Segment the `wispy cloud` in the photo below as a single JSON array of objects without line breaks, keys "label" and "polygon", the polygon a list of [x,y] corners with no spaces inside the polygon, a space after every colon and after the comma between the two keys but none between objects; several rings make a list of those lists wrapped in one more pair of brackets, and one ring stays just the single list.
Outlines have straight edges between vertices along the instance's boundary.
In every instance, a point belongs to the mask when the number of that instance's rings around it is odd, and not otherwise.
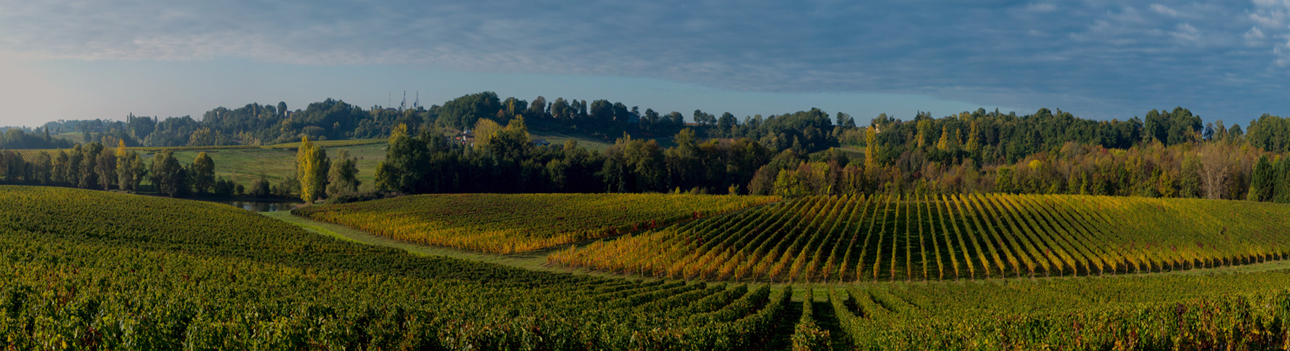
[{"label": "wispy cloud", "polygon": [[1150,5],[1150,9],[1159,14],[1169,16],[1178,16],[1178,12],[1171,8],[1167,6],[1157,3]]},{"label": "wispy cloud", "polygon": [[[1285,1],[1257,0],[1251,3],[1206,3],[1164,1],[1148,5],[1102,0],[1027,2],[948,2],[919,0],[881,3],[830,1],[802,2],[738,1],[478,1],[449,3],[414,1],[367,2],[363,1],[255,2],[246,0],[179,2],[144,0],[102,1],[45,0],[35,1],[0,0],[0,50],[44,57],[90,60],[198,60],[230,58],[308,65],[422,65],[464,71],[620,76],[658,78],[744,91],[791,92],[858,91],[922,94],[1011,106],[1058,106],[1096,116],[1122,117],[1145,108],[1183,105],[1215,108],[1233,106],[1237,113],[1276,112],[1290,107],[1280,92],[1286,90],[1284,64],[1290,61],[1290,9]],[[1273,91],[1241,84],[1251,81],[1272,81]]]}]

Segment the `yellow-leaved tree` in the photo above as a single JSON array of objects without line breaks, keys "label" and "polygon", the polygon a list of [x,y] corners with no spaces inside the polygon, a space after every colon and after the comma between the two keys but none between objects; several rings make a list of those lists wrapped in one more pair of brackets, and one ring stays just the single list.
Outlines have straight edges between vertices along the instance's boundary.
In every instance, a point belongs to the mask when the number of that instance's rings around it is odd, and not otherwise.
[{"label": "yellow-leaved tree", "polygon": [[298,150],[296,161],[296,173],[301,189],[301,199],[307,203],[312,203],[324,195],[327,180],[327,176],[330,166],[325,150],[311,142],[307,137],[302,138],[302,143]]},{"label": "yellow-leaved tree", "polygon": [[876,139],[876,126],[871,126],[866,128],[865,135],[866,148],[865,149],[865,159],[864,163],[866,172],[876,173],[878,169],[878,164],[877,160],[878,154],[878,145]]},{"label": "yellow-leaved tree", "polygon": [[503,130],[502,126],[492,120],[485,118],[480,118],[474,126],[475,146],[481,148],[489,144],[492,138],[499,132]]},{"label": "yellow-leaved tree", "polygon": [[942,126],[941,136],[937,144],[937,149],[941,151],[947,151],[951,148],[952,144],[950,143],[950,139],[947,126]]},{"label": "yellow-leaved tree", "polygon": [[408,135],[408,128],[406,124],[402,123],[392,129],[391,134],[389,138],[389,143],[393,145],[394,141],[400,137]]}]

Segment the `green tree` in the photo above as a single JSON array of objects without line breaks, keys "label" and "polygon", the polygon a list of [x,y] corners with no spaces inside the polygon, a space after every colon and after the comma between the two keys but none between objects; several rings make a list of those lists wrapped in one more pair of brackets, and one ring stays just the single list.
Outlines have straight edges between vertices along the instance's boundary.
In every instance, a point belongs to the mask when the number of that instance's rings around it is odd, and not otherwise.
[{"label": "green tree", "polygon": [[1282,203],[1290,203],[1290,157],[1282,156],[1272,169],[1271,174],[1271,180],[1275,183],[1274,190],[1271,201]]},{"label": "green tree", "polygon": [[1266,155],[1260,157],[1255,166],[1252,174],[1248,200],[1255,201],[1271,201],[1273,197],[1274,191],[1279,180],[1274,173],[1273,168]]},{"label": "green tree", "polygon": [[734,137],[734,130],[738,125],[738,119],[732,114],[728,112],[725,112],[718,118],[717,123],[717,127],[721,134],[727,137]]},{"label": "green tree", "polygon": [[995,181],[996,188],[996,192],[1005,193],[1010,193],[1014,191],[1013,176],[1012,168],[1006,167],[1000,167],[997,169],[996,182]]},{"label": "green tree", "polygon": [[33,165],[34,169],[34,178],[41,184],[49,184],[52,182],[53,162],[52,156],[47,151],[42,151],[37,155],[37,159]]},{"label": "green tree", "polygon": [[158,152],[154,157],[150,174],[150,180],[157,188],[158,192],[171,197],[181,197],[187,195],[189,189],[188,178],[185,169],[173,155],[172,151],[166,150],[167,151]]},{"label": "green tree", "polygon": [[655,140],[642,141],[625,136],[616,140],[616,144],[605,151],[606,159],[601,172],[602,178],[609,192],[639,192],[664,191],[666,185],[664,179],[665,174],[664,155],[662,149]]},{"label": "green tree", "polygon": [[128,191],[137,191],[140,183],[147,173],[144,163],[138,154],[133,151],[128,151],[124,157],[118,158],[117,170],[118,172],[118,185],[121,190]]},{"label": "green tree", "polygon": [[691,128],[684,128],[674,136],[675,147],[667,149],[664,153],[668,176],[668,188],[689,188],[699,183],[704,172],[701,156],[695,135]]},{"label": "green tree", "polygon": [[221,177],[215,180],[212,187],[212,193],[220,197],[231,197],[235,194],[236,185],[233,181],[225,179]]},{"label": "green tree", "polygon": [[351,158],[346,150],[341,149],[337,156],[332,162],[328,176],[328,184],[326,188],[328,197],[336,196],[345,193],[349,193],[356,192],[361,183],[357,178],[358,173],[357,162],[357,158]]},{"label": "green tree", "polygon": [[325,150],[311,142],[305,136],[299,148],[296,159],[296,167],[297,179],[300,184],[300,191],[301,199],[308,203],[312,203],[324,195],[329,167],[329,163]]},{"label": "green tree", "polygon": [[507,126],[496,131],[484,146],[494,155],[504,159],[519,162],[532,148],[532,143],[523,117],[517,117],[510,122]]},{"label": "green tree", "polygon": [[835,125],[839,127],[848,128],[855,128],[856,126],[855,122],[852,116],[848,114],[841,112],[837,112]]},{"label": "green tree", "polygon": [[190,146],[199,146],[216,145],[216,135],[212,132],[210,128],[204,128],[194,131],[190,136],[188,144]]},{"label": "green tree", "polygon": [[146,175],[147,171],[143,162],[136,151],[126,150],[123,140],[118,146],[116,153],[117,161],[116,168],[118,185],[121,190],[133,192],[138,190],[138,186]]},{"label": "green tree", "polygon": [[216,181],[214,169],[215,166],[213,160],[204,152],[200,152],[192,163],[193,179],[193,186],[198,195],[204,195],[212,191]]},{"label": "green tree", "polygon": [[67,183],[70,161],[69,155],[65,150],[59,149],[57,154],[54,155],[51,170],[51,182],[56,183]]},{"label": "green tree", "polygon": [[81,162],[81,166],[79,182],[77,186],[81,188],[88,188],[99,184],[99,173],[95,170],[98,166],[98,159],[103,150],[103,145],[96,142],[87,143],[83,149],[82,147],[83,158]]},{"label": "green tree", "polygon": [[103,190],[109,190],[110,186],[117,183],[117,167],[116,162],[117,158],[113,152],[101,151],[95,162],[95,171],[99,184]]},{"label": "green tree", "polygon": [[79,186],[83,175],[84,151],[83,145],[89,145],[87,144],[76,144],[68,154],[66,165],[63,178],[68,185],[72,186]]},{"label": "green tree", "polygon": [[800,177],[798,170],[782,170],[777,176],[774,185],[774,194],[785,197],[798,197],[810,194],[810,190]]},{"label": "green tree", "polygon": [[479,93],[466,95],[447,102],[439,109],[439,116],[437,120],[441,125],[458,129],[472,127],[479,119],[495,116],[502,107],[497,94],[493,92],[483,92]]},{"label": "green tree", "polygon": [[375,175],[377,188],[382,190],[409,193],[419,192],[425,184],[423,181],[426,175],[426,169],[430,161],[429,149],[422,138],[410,136],[406,134],[399,134],[392,138],[387,148],[386,158],[378,165]]},{"label": "green tree", "polygon": [[258,179],[254,180],[251,185],[250,194],[255,197],[260,198],[268,197],[272,195],[271,188],[271,183],[265,175],[261,174]]},{"label": "green tree", "polygon": [[941,135],[936,146],[938,150],[943,151],[948,151],[953,145],[948,132],[947,126],[943,125]]}]

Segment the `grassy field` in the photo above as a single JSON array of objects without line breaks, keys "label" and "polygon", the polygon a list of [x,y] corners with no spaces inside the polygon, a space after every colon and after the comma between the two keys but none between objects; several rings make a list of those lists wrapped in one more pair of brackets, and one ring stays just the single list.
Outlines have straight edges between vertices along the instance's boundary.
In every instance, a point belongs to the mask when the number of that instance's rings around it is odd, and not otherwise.
[{"label": "grassy field", "polygon": [[420,195],[358,203],[308,207],[296,210],[295,214],[329,222],[343,224],[394,239],[415,243],[498,253],[526,252],[586,240],[663,226],[685,220],[729,212],[774,201],[775,197],[651,194],[461,194],[457,195]]},{"label": "grassy field", "polygon": [[1285,258],[1290,249],[1290,207],[1258,202],[1051,195],[975,195],[933,198],[849,197],[810,197],[607,242],[595,243],[553,254],[551,259],[565,264],[614,272],[633,272],[649,276],[691,279],[786,282],[842,282],[884,280],[935,280],[972,278],[1086,275],[1168,271],[1254,263]]},{"label": "grassy field", "polygon": [[[534,128],[529,131],[531,138],[536,139],[543,139],[547,141],[552,145],[564,145],[566,141],[571,140],[577,141],[578,145],[597,152],[602,152],[612,146],[621,135],[599,137],[565,131],[546,130]],[[633,139],[651,139],[656,140],[663,148],[675,146],[672,135],[632,135]]]},{"label": "grassy field", "polygon": [[[182,162],[190,162],[203,150],[214,161],[216,174],[244,185],[248,186],[262,174],[275,183],[294,172],[296,152],[294,149],[258,148],[248,149],[184,150],[175,152],[175,156]],[[359,170],[358,178],[361,182],[360,191],[374,189],[375,183],[374,178],[376,169],[385,156],[384,144],[372,144],[353,146],[334,146],[325,148],[329,157],[336,157],[340,150],[348,150],[350,157],[359,157],[357,165]]]},{"label": "grassy field", "polygon": [[865,151],[865,147],[848,145],[844,145],[837,148],[836,149],[842,152],[848,156],[853,162],[861,162],[864,158]]}]

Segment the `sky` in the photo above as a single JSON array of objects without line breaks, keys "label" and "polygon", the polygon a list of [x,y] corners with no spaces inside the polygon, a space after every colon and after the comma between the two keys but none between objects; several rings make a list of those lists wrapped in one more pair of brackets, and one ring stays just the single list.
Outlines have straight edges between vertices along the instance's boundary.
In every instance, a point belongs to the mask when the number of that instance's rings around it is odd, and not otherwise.
[{"label": "sky", "polygon": [[36,126],[55,119],[123,119],[127,115],[198,117],[214,107],[285,101],[292,110],[331,97],[364,107],[399,105],[404,91],[425,106],[483,90],[530,100],[537,96],[608,100],[661,111],[732,113],[738,116],[780,114],[817,107],[829,112],[846,112],[863,122],[883,112],[905,120],[924,110],[938,117],[979,108],[1026,114],[1045,106],[1093,119],[1127,119],[1153,110],[1185,106],[1206,120],[1245,124],[1262,114],[1290,115],[1290,0],[1192,1],[781,1],[394,1],[0,0],[0,125]]}]

